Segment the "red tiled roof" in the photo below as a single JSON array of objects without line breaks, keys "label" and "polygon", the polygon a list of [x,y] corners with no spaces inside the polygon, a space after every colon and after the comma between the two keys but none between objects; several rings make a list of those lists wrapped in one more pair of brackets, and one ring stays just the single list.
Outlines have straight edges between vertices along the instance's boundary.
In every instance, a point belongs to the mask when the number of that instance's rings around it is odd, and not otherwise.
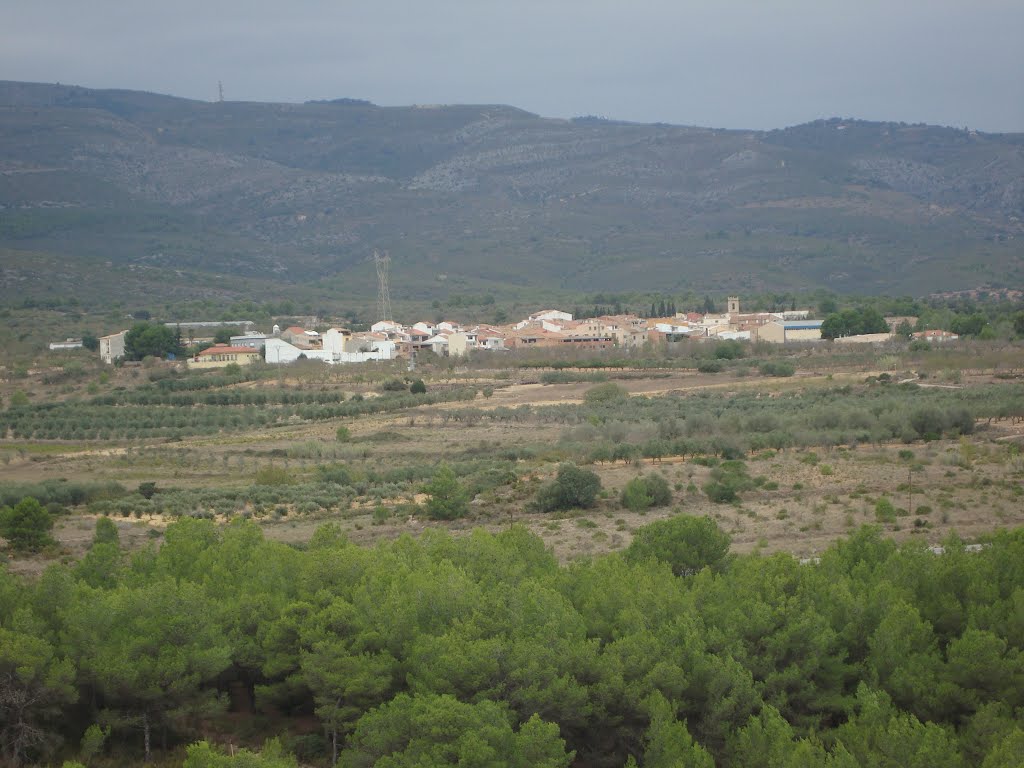
[{"label": "red tiled roof", "polygon": [[230,353],[244,353],[259,354],[259,350],[252,347],[240,346],[216,345],[199,352],[196,356]]}]

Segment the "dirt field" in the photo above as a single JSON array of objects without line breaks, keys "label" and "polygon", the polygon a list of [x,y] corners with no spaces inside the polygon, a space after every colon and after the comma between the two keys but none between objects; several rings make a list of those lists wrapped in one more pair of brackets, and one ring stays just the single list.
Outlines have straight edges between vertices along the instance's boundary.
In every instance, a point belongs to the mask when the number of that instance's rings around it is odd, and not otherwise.
[{"label": "dirt field", "polygon": [[[554,460],[526,473],[515,487],[488,492],[473,502],[471,516],[444,526],[457,535],[478,526],[493,530],[521,523],[542,538],[562,561],[625,548],[635,528],[678,513],[713,516],[732,537],[735,551],[787,552],[809,558],[861,524],[880,522],[875,509],[879,499],[889,499],[896,515],[882,524],[898,539],[916,538],[936,544],[954,530],[967,540],[999,527],[1024,526],[1024,459],[1018,449],[1022,426],[1000,422],[968,438],[905,445],[773,452],[747,458],[748,472],[759,484],[734,504],[713,504],[701,490],[710,473],[709,467],[675,458],[637,464],[613,463],[593,465],[606,490],[596,509],[564,515],[530,513],[525,503],[556,468]],[[499,449],[528,444],[556,445],[565,427],[556,425],[482,422],[472,425],[446,420],[444,412],[469,406],[485,409],[579,402],[594,383],[507,385],[497,380],[491,397],[478,396],[474,403],[446,403],[422,407],[396,415],[376,415],[345,422],[352,432],[352,444],[338,448],[335,422],[182,440],[90,445],[0,443],[0,482],[36,482],[47,479],[115,480],[130,489],[143,481],[178,487],[247,484],[268,455],[290,471],[307,472],[322,459],[302,451],[364,451],[363,464],[399,465],[404,461],[435,461],[456,456],[488,455]],[[634,396],[712,390],[725,395],[753,390],[767,392],[861,382],[876,372],[862,370],[800,375],[787,380],[674,372],[618,381]],[[339,522],[355,542],[366,543],[407,533],[414,535],[433,523],[411,515],[374,522],[372,503],[329,514],[287,514],[283,519],[259,518],[268,538],[302,544],[325,521]],[[621,489],[635,474],[663,473],[673,490],[673,505],[638,513],[623,509],[617,500]],[[94,518],[77,510],[57,523],[56,533],[63,559],[79,558],[91,540]],[[130,550],[158,542],[167,519],[117,520],[123,542]],[[44,558],[12,559],[11,570],[37,573],[47,562]],[[981,370],[954,386],[969,386],[992,379]],[[913,461],[900,460],[899,450],[913,450]],[[412,495],[388,503],[414,502]]]}]

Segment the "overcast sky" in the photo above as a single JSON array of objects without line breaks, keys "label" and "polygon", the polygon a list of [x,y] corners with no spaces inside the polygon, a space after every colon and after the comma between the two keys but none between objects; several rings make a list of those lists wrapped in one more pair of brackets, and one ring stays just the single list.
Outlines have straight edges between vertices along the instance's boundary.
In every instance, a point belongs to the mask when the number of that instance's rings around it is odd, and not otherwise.
[{"label": "overcast sky", "polygon": [[509,3],[486,0],[175,0],[4,0],[0,23],[0,79],[139,89],[214,101],[221,80],[228,100],[287,101],[344,97],[364,98],[383,105],[426,103],[505,103],[550,117],[597,115],[624,120],[738,128],[775,128],[831,116],[968,126],[987,131],[1024,131],[1024,0],[518,0]]}]

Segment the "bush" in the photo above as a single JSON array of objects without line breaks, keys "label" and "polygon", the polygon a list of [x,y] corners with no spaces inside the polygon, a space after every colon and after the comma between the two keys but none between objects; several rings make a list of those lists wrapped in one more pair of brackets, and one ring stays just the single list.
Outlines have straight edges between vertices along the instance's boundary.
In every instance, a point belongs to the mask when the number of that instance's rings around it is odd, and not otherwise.
[{"label": "bush", "polygon": [[584,396],[584,400],[587,405],[594,405],[621,402],[625,401],[628,397],[628,391],[623,387],[612,382],[602,383],[587,390]]},{"label": "bush", "polygon": [[709,360],[701,361],[698,365],[697,370],[702,373],[718,373],[724,370],[724,366],[719,360],[715,359],[716,360]]},{"label": "bush", "polygon": [[279,467],[275,467],[271,466],[258,470],[253,481],[256,485],[269,486],[275,486],[290,485],[293,481],[287,470]]},{"label": "bush", "polygon": [[875,503],[875,512],[876,518],[879,522],[888,523],[894,523],[896,520],[896,509],[890,500],[886,497],[882,497]]},{"label": "bush", "polygon": [[759,369],[762,375],[777,377],[792,377],[795,373],[795,367],[790,363],[779,361],[766,361],[760,365]]},{"label": "bush", "polygon": [[458,481],[454,472],[448,464],[441,464],[431,481],[422,488],[422,492],[431,495],[425,506],[428,517],[437,520],[449,520],[463,517],[468,511],[469,493],[465,487]]},{"label": "bush", "polygon": [[652,506],[652,502],[647,492],[646,484],[641,476],[630,480],[623,489],[620,495],[620,502],[624,508],[634,511],[639,511]]},{"label": "bush", "polygon": [[646,477],[642,476],[631,479],[622,490],[620,497],[620,502],[624,507],[633,511],[639,511],[650,507],[663,506],[671,503],[672,495],[667,481],[660,475],[655,474]]},{"label": "bush", "polygon": [[729,536],[718,527],[713,519],[706,517],[677,516],[673,518],[652,523],[637,530],[632,543],[624,554],[626,559],[635,562],[653,558],[669,564],[676,576],[694,574],[706,566],[718,571],[725,565],[731,541]]},{"label": "bush", "polygon": [[337,428],[336,437],[337,441],[342,442],[348,442],[351,438],[351,434],[349,428],[345,426],[341,426]]},{"label": "bush", "polygon": [[708,498],[716,503],[730,503],[736,500],[741,492],[747,490],[753,486],[753,481],[747,473],[746,465],[742,461],[734,460],[723,461],[719,466],[712,469],[710,481],[703,486]]},{"label": "bush", "polygon": [[594,472],[580,468],[573,463],[563,463],[559,468],[555,479],[541,489],[535,501],[535,507],[544,512],[577,508],[590,508],[595,505],[598,493],[602,488],[600,479]]},{"label": "bush", "polygon": [[0,535],[7,539],[12,549],[19,552],[37,552],[54,542],[50,534],[54,524],[51,516],[34,497],[25,497],[14,506],[0,509]]},{"label": "bush", "polygon": [[410,394],[424,394],[427,392],[427,388],[425,384],[422,379],[417,379],[412,382],[409,388]]},{"label": "bush", "polygon": [[385,392],[403,392],[407,391],[406,383],[402,380],[397,378],[393,378],[384,382],[381,387],[381,390]]},{"label": "bush", "polygon": [[316,467],[320,482],[325,483],[347,486],[351,485],[353,481],[351,472],[347,466],[339,463],[323,465]]},{"label": "bush", "polygon": [[744,346],[739,340],[725,340],[716,344],[713,353],[715,358],[732,360],[744,357]]}]

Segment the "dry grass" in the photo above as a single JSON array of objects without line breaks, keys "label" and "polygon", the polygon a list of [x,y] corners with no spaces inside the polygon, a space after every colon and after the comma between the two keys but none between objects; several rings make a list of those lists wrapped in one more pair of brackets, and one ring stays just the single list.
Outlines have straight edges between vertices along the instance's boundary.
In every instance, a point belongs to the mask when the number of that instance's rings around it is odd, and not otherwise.
[{"label": "dry grass", "polygon": [[[595,509],[560,517],[529,512],[526,505],[556,461],[531,466],[516,487],[484,494],[468,518],[444,526],[457,535],[477,526],[496,531],[513,523],[527,525],[563,560],[622,549],[630,543],[633,531],[646,523],[679,513],[713,516],[733,538],[735,551],[789,552],[810,557],[861,524],[876,522],[875,502],[884,495],[898,508],[914,508],[884,525],[896,537],[939,541],[954,529],[967,539],[997,528],[1024,525],[1024,496],[1020,495],[1024,464],[1011,445],[1022,435],[1004,422],[963,442],[945,441],[914,445],[913,498],[908,487],[908,466],[897,454],[905,445],[824,451],[791,451],[747,460],[750,477],[760,477],[762,485],[742,494],[738,504],[713,504],[701,490],[710,469],[677,459],[639,465],[613,464],[594,466],[608,492]],[[456,457],[489,457],[496,449],[529,445],[556,446],[563,428],[555,424],[482,422],[473,426],[446,420],[445,411],[470,405],[487,408],[578,402],[593,384],[512,384],[492,377],[493,397],[478,396],[475,403],[438,404],[399,414],[378,414],[347,423],[353,439],[342,447],[335,438],[338,421],[168,442],[140,441],[130,444],[0,444],[0,482],[33,482],[52,478],[116,480],[130,488],[140,482],[155,481],[162,487],[247,485],[257,469],[271,462],[301,476],[323,460],[313,457],[288,458],[288,453],[304,446],[322,446],[324,450],[367,450],[363,465],[393,466]],[[787,380],[675,372],[620,382],[635,396],[710,389],[726,394],[754,389],[765,392],[863,381],[869,370],[814,372]],[[259,520],[269,538],[295,544],[306,542],[316,527],[327,521],[339,522],[353,540],[366,544],[407,533],[415,535],[433,522],[407,516],[374,522],[372,503],[334,513]],[[637,472],[662,472],[674,489],[673,505],[637,514],[619,507],[618,491]],[[82,513],[63,518],[56,530],[63,559],[80,557],[91,540],[94,519]],[[168,520],[119,522],[126,547],[138,548],[153,540]],[[46,564],[42,558],[12,562],[14,570],[33,573]],[[991,380],[990,371],[960,378],[965,387]],[[338,381],[336,385],[350,390],[351,382]]]}]

